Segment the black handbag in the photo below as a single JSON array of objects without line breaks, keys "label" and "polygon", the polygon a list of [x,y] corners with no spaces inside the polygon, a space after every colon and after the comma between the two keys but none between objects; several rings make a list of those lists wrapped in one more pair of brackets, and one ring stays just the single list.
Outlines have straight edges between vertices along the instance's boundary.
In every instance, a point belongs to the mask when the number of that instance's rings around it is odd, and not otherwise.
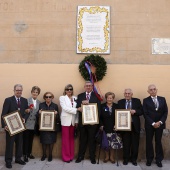
[{"label": "black handbag", "polygon": [[61,132],[62,126],[61,128],[61,124],[60,115],[58,113],[56,116],[56,132]]},{"label": "black handbag", "polygon": [[36,118],[34,129],[34,133],[37,137],[38,136],[40,135],[39,126],[39,120],[38,122],[39,118],[37,115]]},{"label": "black handbag", "polygon": [[78,130],[79,132],[78,127],[75,127],[74,130],[74,138],[77,138],[78,136]]}]

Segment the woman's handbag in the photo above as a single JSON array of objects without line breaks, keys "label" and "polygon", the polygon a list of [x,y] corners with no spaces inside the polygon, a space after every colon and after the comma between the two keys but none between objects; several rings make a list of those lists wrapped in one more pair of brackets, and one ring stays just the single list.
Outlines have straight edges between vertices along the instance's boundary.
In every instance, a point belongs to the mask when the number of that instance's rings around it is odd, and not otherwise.
[{"label": "woman's handbag", "polygon": [[119,149],[123,148],[123,144],[122,139],[120,135],[120,134],[115,131],[114,132],[111,137],[111,147],[115,149]]},{"label": "woman's handbag", "polygon": [[61,132],[62,126],[61,128],[61,124],[60,115],[58,113],[56,116],[56,132]]}]

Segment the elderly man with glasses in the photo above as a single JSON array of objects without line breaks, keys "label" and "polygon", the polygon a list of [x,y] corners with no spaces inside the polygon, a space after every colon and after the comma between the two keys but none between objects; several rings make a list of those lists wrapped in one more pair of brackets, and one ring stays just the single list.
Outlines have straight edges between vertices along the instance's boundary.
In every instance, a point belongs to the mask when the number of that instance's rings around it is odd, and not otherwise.
[{"label": "elderly man with glasses", "polygon": [[[12,168],[12,163],[13,149],[14,141],[16,146],[15,151],[15,163],[22,164],[20,165],[25,165],[25,162],[21,160],[22,154],[22,153],[23,133],[21,132],[12,136],[9,135],[8,128],[4,121],[3,122],[2,116],[15,111],[18,110],[23,118],[27,115],[25,115],[25,110],[28,109],[28,103],[26,98],[21,97],[23,89],[22,85],[18,84],[17,83],[14,87],[14,94],[12,97],[6,98],[4,102],[2,111],[1,120],[2,128],[4,128],[6,132],[6,142],[5,157],[6,167],[8,168]],[[24,119],[23,120],[24,122]]]}]

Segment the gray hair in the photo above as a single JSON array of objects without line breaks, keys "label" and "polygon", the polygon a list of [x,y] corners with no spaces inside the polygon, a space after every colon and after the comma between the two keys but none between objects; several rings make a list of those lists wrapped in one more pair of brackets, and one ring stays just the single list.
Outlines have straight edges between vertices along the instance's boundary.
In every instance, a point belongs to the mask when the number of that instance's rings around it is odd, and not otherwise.
[{"label": "gray hair", "polygon": [[85,84],[90,83],[93,85],[94,84],[90,81],[85,81]]},{"label": "gray hair", "polygon": [[21,87],[23,90],[23,86],[20,84],[15,84],[14,86],[14,90],[16,90],[16,87]]},{"label": "gray hair", "polygon": [[133,92],[131,88],[127,88],[123,91],[126,92],[127,90],[130,91],[132,94]]}]

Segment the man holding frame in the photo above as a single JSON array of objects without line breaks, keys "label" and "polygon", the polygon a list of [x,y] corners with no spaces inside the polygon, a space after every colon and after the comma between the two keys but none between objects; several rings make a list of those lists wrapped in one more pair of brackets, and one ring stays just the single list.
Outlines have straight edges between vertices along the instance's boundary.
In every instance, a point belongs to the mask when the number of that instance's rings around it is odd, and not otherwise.
[{"label": "man holding frame", "polygon": [[[95,156],[96,146],[95,140],[95,136],[97,132],[98,125],[96,124],[90,124],[83,125],[82,118],[82,111],[79,111],[79,127],[80,131],[79,148],[78,157],[76,161],[74,162],[78,163],[81,162],[84,158],[86,150],[87,144],[88,144],[91,163],[94,164],[96,164]],[[98,112],[98,116],[99,118],[100,108],[100,100],[98,99],[93,91],[93,85],[90,81],[86,81],[84,86],[85,90],[85,92],[78,95],[77,102],[77,108],[81,107],[83,105],[87,105],[90,103],[95,103],[97,104]]]},{"label": "man holding frame", "polygon": [[137,166],[137,161],[139,144],[140,132],[140,120],[139,115],[140,117],[143,113],[142,105],[140,100],[136,98],[132,98],[133,94],[132,90],[129,88],[128,88],[124,90],[124,96],[125,98],[118,101],[119,109],[130,109],[131,117],[131,131],[124,131],[122,132],[123,148],[123,164],[126,165],[127,165],[130,160],[134,166]]},{"label": "man holding frame", "polygon": [[21,131],[20,133],[13,135],[15,136],[10,136],[8,127],[3,120],[3,118],[2,117],[7,114],[8,114],[17,110],[19,111],[24,122],[25,112],[25,110],[28,109],[28,103],[26,98],[21,97],[23,89],[22,85],[20,84],[16,84],[14,87],[14,94],[12,97],[6,98],[4,102],[1,116],[1,120],[2,128],[4,128],[6,132],[6,142],[5,157],[6,167],[8,168],[12,168],[12,165],[13,147],[15,141],[15,163],[22,164],[20,165],[25,165],[25,163],[22,159],[21,161],[22,154],[23,134]]}]

